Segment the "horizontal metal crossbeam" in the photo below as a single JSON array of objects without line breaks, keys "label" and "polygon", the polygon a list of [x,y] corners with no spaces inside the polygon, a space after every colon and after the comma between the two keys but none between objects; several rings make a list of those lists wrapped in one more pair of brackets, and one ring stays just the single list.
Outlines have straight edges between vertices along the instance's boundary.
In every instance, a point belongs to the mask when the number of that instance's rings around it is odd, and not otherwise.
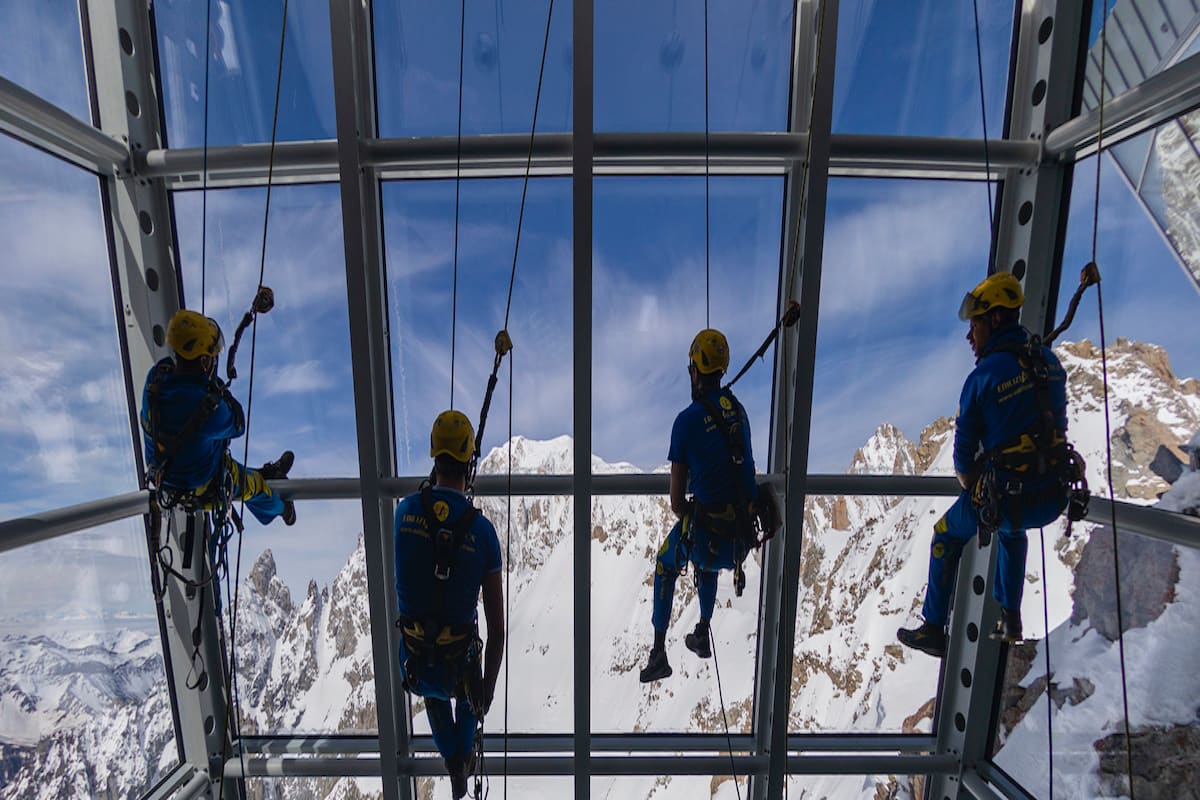
[{"label": "horizontal metal crossbeam", "polygon": [[1168,68],[1113,98],[1105,100],[1103,107],[1073,118],[1049,132],[1044,139],[1046,156],[1069,160],[1077,160],[1094,154],[1103,123],[1103,144],[1106,149],[1176,117],[1200,107],[1200,52]]},{"label": "horizontal metal crossbeam", "polygon": [[[146,492],[135,492],[0,522],[0,553],[147,512],[149,498]],[[808,477],[809,495],[838,496],[954,496],[960,492],[955,478],[921,476],[816,474]],[[1117,501],[1117,523],[1120,530],[1195,549],[1200,549],[1200,519],[1154,508]],[[321,478],[269,482],[278,491],[295,500],[338,499],[359,499],[359,480],[354,478]],[[593,496],[666,495],[670,489],[668,474],[620,474],[591,476]],[[512,496],[572,496],[574,477],[567,475],[512,475]],[[483,475],[476,480],[476,496],[507,496],[510,479],[502,475]],[[381,480],[381,487],[388,496],[400,498],[416,491],[423,477],[400,477]],[[1111,502],[1095,496],[1091,502],[1089,521],[1099,524],[1109,523]],[[770,482],[780,490],[784,485],[783,475],[759,475],[761,481]]]},{"label": "horizontal metal crossbeam", "polygon": [[[806,157],[807,133],[759,132],[712,133],[706,150],[704,133],[596,133],[593,166],[596,175],[704,175],[707,164],[712,175],[779,174]],[[1035,164],[1041,151],[1035,143],[1020,141],[991,141],[986,155],[982,139],[845,134],[832,137],[831,174],[929,177],[984,178],[987,160],[994,171],[1008,167],[1027,167]],[[363,145],[363,162],[377,170],[382,178],[454,178],[459,167],[457,138],[439,137],[370,140]],[[525,134],[464,136],[461,147],[461,173],[465,178],[524,176],[531,141]],[[273,181],[279,183],[337,182],[338,177],[335,140],[281,142],[276,145]],[[208,187],[251,185],[265,182],[270,146],[260,143],[207,149]],[[201,187],[205,152],[201,148],[157,149],[136,157],[139,175],[164,179],[174,189],[193,189]],[[565,177],[571,175],[571,134],[544,133],[535,135],[530,166],[532,175]]]},{"label": "horizontal metal crossbeam", "polygon": [[[607,776],[670,775],[720,775],[735,772],[739,775],[764,775],[768,764],[768,757],[748,755],[618,755],[593,753],[590,760],[591,774]],[[950,774],[957,771],[957,761],[952,755],[855,753],[788,755],[785,771],[792,775]],[[379,757],[288,756],[252,756],[228,759],[223,770],[225,778],[254,777],[366,777],[380,775]],[[502,750],[485,754],[484,764],[489,775],[532,776],[567,776],[575,774],[575,757],[571,755],[547,756],[506,756]],[[441,757],[425,756],[400,760],[400,774],[415,776],[438,776],[446,774]]]},{"label": "horizontal metal crossbeam", "polygon": [[123,173],[129,160],[128,147],[58,107],[0,76],[0,131],[92,172],[104,175],[113,175]]}]

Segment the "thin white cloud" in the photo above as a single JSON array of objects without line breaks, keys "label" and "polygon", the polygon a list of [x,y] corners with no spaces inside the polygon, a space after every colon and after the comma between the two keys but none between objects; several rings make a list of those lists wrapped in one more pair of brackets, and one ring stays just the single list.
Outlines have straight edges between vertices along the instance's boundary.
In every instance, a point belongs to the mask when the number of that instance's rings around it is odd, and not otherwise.
[{"label": "thin white cloud", "polygon": [[318,360],[309,360],[299,363],[274,365],[257,367],[265,387],[265,393],[269,396],[291,394],[307,394],[321,392],[334,387],[336,383],[323,369],[323,365]]}]

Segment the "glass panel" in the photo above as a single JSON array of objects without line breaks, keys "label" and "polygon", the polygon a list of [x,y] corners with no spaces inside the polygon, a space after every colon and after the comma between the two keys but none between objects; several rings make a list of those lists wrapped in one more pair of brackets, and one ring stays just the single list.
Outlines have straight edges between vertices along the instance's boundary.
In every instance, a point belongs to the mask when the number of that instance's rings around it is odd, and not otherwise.
[{"label": "glass panel", "polygon": [[[697,800],[704,798],[715,800],[732,800],[739,796],[748,797],[747,777],[743,775],[737,776],[736,785],[732,776],[727,773],[713,776],[701,775],[592,777],[591,782],[591,796],[598,798],[619,798],[631,800]],[[804,793],[798,793],[795,797],[805,797]]]},{"label": "glass panel", "polygon": [[815,372],[809,466],[811,472],[953,474],[948,452],[941,460],[934,457],[951,430],[962,382],[972,369],[973,355],[956,312],[963,296],[986,272],[989,234],[985,187],[979,183],[832,179],[829,188]]},{"label": "glass panel", "polygon": [[[710,180],[711,263],[706,266],[704,178],[597,178],[594,191],[593,340],[593,433],[595,454],[609,462],[631,462],[646,472],[666,464],[672,420],[689,403],[688,352],[692,337],[708,323],[726,333],[731,348],[731,378],[770,331],[777,310],[782,179],[766,177],[714,178]],[[757,467],[763,472],[767,466],[773,350],[769,351],[737,385],[736,393],[749,415]],[[706,295],[711,301],[711,313],[706,321]]]},{"label": "glass panel", "polygon": [[[1105,102],[1140,84],[1147,78],[1180,61],[1196,48],[1196,27],[1200,22],[1200,10],[1194,4],[1174,2],[1141,2],[1134,0],[1092,0],[1089,51],[1084,80],[1083,109],[1088,111],[1098,107],[1101,74],[1103,69]],[[1100,41],[1103,27],[1108,52],[1103,55]],[[1107,9],[1107,26],[1104,18]]]},{"label": "glass panel", "polygon": [[[241,726],[243,734],[374,733],[377,729],[376,702],[369,607],[360,503],[356,501],[310,501],[299,504],[296,526],[247,527],[240,579],[231,574],[229,585],[240,583],[236,639]],[[230,552],[230,565],[233,573],[236,553]]]},{"label": "glass panel", "polygon": [[70,797],[106,792],[121,797],[140,797],[178,763],[171,702],[168,692],[146,547],[145,527],[140,519],[129,519],[0,554],[0,738],[5,798]]},{"label": "glass panel", "polygon": [[[508,609],[506,666],[502,669],[486,728],[487,733],[501,733],[506,719],[509,732],[553,733],[573,730],[574,715],[573,556],[574,499],[567,497],[513,497],[510,514],[506,498],[477,498],[477,506],[495,525],[503,551]],[[427,723],[421,719],[418,733],[427,731]]]},{"label": "glass panel", "polygon": [[[700,619],[694,569],[677,579],[666,651],[675,673],[661,682],[638,684],[638,672],[646,663],[654,637],[651,621],[656,555],[676,519],[665,496],[613,496],[594,498],[592,517],[592,729],[596,732],[691,732],[724,733],[727,718],[730,732],[745,733],[751,731],[761,572],[760,551],[753,551],[743,565],[747,580],[743,596],[735,597],[731,571],[723,570],[718,578],[716,608],[712,619],[715,659],[700,660],[684,647],[684,638]],[[723,696],[725,716],[719,699]]]},{"label": "glass panel", "polygon": [[952,498],[849,496],[820,496],[807,500],[793,667],[789,732],[849,732],[929,733],[939,684],[937,663],[921,653],[906,649],[896,641],[896,628],[916,626],[924,596],[932,525],[951,504]]},{"label": "glass panel", "polygon": [[376,800],[383,797],[382,779],[378,777],[307,778],[291,776],[279,778],[246,779],[247,796],[255,800],[259,798],[289,798],[294,797],[317,798],[335,798],[348,797],[357,800]]},{"label": "glass panel", "polygon": [[[854,776],[845,775],[841,776],[788,776],[785,797],[844,798],[848,800],[876,800],[880,798],[921,798],[927,796],[924,789],[927,778],[923,775],[880,775]],[[794,788],[796,793],[790,794]]]},{"label": "glass panel", "polygon": [[[238,378],[231,387],[250,413],[251,467],[277,458],[283,449],[294,449],[297,458],[290,477],[318,477],[358,475],[358,463],[342,236],[340,195],[336,185],[273,187],[263,282],[275,290],[276,309],[259,317],[257,336],[248,328],[238,352]],[[225,333],[227,346],[231,346],[236,325],[254,297],[257,285],[262,247],[265,188],[208,191],[207,253],[201,253],[203,195],[199,192],[174,194],[184,289],[189,306],[215,318]],[[239,438],[232,443],[233,455],[241,461],[247,441]],[[250,399],[252,353],[256,378],[252,403]]]},{"label": "glass panel", "polygon": [[0,519],[136,490],[137,478],[115,320],[111,276],[96,178],[7,137],[0,137],[0,233],[7,248],[2,269],[4,291],[0,296],[0,347],[5,367],[0,382],[0,448],[6,455],[0,474]]},{"label": "glass panel", "polygon": [[[1167,756],[1196,740],[1195,679],[1186,668],[1167,681],[1142,680],[1165,665],[1194,663],[1200,653],[1195,638],[1197,554],[1121,530],[1115,543],[1105,515],[1094,513],[1072,539],[1064,538],[1059,525],[1046,529],[1049,578],[1049,634],[1013,651],[1009,666],[995,761],[1038,797],[1111,797],[1171,792],[1176,785],[1194,783],[1194,776],[1180,772]],[[1200,424],[1200,404],[1192,377],[1200,373],[1200,355],[1191,332],[1200,297],[1177,255],[1168,244],[1196,211],[1194,196],[1168,188],[1184,186],[1191,161],[1168,158],[1158,143],[1173,123],[1159,129],[1151,155],[1159,176],[1142,182],[1143,191],[1163,188],[1142,206],[1112,161],[1102,163],[1096,260],[1103,274],[1113,483],[1117,499],[1177,511],[1200,508],[1199,460],[1191,453]],[[1103,368],[1098,345],[1099,323],[1096,300],[1088,293],[1073,325],[1056,348],[1070,375],[1071,438],[1087,461],[1092,493],[1108,497]],[[1093,192],[1085,187],[1072,198],[1058,308],[1061,314],[1074,287],[1075,269],[1091,258]],[[1133,792],[1128,788],[1123,689],[1127,689],[1135,780]],[[1093,185],[1095,160],[1079,164],[1076,188]],[[1025,604],[1026,629],[1040,617],[1035,602]],[[1118,632],[1124,632],[1125,682],[1123,687]],[[1154,207],[1166,220],[1165,239],[1149,209]],[[1120,619],[1115,590],[1120,563]],[[1048,751],[1052,752],[1054,782],[1051,790]],[[1032,558],[1027,574],[1038,572]]]},{"label": "glass panel", "polygon": [[773,0],[740,3],[733,0],[676,0],[670,3],[650,3],[623,0],[597,4],[595,23],[595,127],[599,130],[628,131],[705,131],[705,10],[708,15],[708,121],[710,130],[777,131],[786,130],[791,70],[793,20],[792,3]]},{"label": "glass panel", "polygon": [[21,0],[0,0],[0,30],[5,31],[6,41],[0,52],[0,75],[85,121],[91,120],[80,30],[77,0],[48,0],[32,3]]},{"label": "glass panel", "polygon": [[[279,77],[280,37],[283,1],[238,3],[222,0],[177,0],[153,5],[168,143],[173,147],[202,147],[205,141],[205,107],[207,98],[207,145],[214,146],[270,141],[275,97]],[[336,136],[328,3],[318,0],[295,0],[289,4],[284,48],[277,141],[331,138]],[[210,19],[208,41],[209,59],[207,79],[205,73],[206,19]]]},{"label": "glass panel", "polygon": [[[968,137],[980,137],[982,130],[975,19],[971,3],[948,4],[935,0],[901,3],[849,0],[841,3],[838,22],[837,73],[834,90],[833,132]],[[979,25],[989,137],[998,137],[1002,133],[1012,35],[1013,3],[979,2]]]},{"label": "glass panel", "polygon": [[[530,3],[467,2],[464,34],[460,2],[430,3],[419,0],[383,0],[374,4],[375,59],[380,133],[386,137],[455,135],[458,129],[460,54],[462,58],[462,134],[526,133],[530,130],[545,38],[549,0]],[[572,8],[570,2],[554,2],[538,112],[538,131],[569,131],[571,127],[571,56]],[[465,35],[465,54],[460,42]]]},{"label": "glass panel", "polygon": [[[459,407],[476,425],[494,358],[493,338],[504,325],[522,187],[521,179],[463,181],[458,242],[457,298],[453,270],[455,246],[454,181],[403,181],[384,184],[383,196],[398,470],[400,474],[427,474],[429,430],[437,413],[451,406]],[[488,452],[505,444],[510,430],[522,433],[514,440],[513,467],[514,472],[571,473],[572,380],[571,181],[543,178],[529,184],[508,328],[515,349],[506,357],[488,417],[482,451],[487,456],[481,470],[504,471],[508,452]],[[510,390],[513,398],[511,430],[508,425]]]}]

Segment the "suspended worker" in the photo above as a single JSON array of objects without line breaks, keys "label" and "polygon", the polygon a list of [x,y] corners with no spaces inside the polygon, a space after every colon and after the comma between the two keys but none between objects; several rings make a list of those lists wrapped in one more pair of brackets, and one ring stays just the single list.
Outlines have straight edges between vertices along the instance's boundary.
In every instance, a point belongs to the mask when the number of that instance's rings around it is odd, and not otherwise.
[{"label": "suspended worker", "polygon": [[986,545],[994,532],[998,534],[999,549],[992,591],[1002,610],[996,634],[1010,643],[1022,639],[1021,607],[1027,550],[1026,528],[1043,526],[1055,520],[1067,505],[1069,492],[1066,472],[1076,455],[1066,440],[1066,375],[1057,357],[1018,323],[1024,299],[1020,282],[1009,272],[994,272],[965,296],[958,315],[969,324],[967,337],[977,361],[961,392],[953,448],[954,469],[963,492],[934,526],[922,626],[897,631],[899,642],[939,658],[945,656],[947,645],[946,627],[958,563],[964,547],[978,532]]},{"label": "suspended worker", "polygon": [[658,551],[655,566],[653,608],[654,644],[639,679],[645,684],[673,674],[665,651],[665,639],[671,615],[676,580],[690,560],[693,565],[700,607],[700,619],[693,631],[685,636],[685,646],[701,658],[711,658],[710,626],[716,598],[719,571],[734,570],[735,589],[740,596],[745,580],[741,565],[751,547],[756,546],[754,501],[758,497],[749,421],[738,399],[727,389],[721,389],[721,380],[729,365],[729,347],[725,335],[714,329],[706,329],[697,334],[690,347],[688,370],[693,402],[675,418],[669,447],[671,509],[679,518]]},{"label": "suspended worker", "polygon": [[140,419],[144,435],[144,451],[150,481],[159,492],[176,499],[190,498],[198,507],[211,508],[220,503],[241,500],[263,526],[280,516],[288,526],[296,522],[295,504],[272,491],[265,480],[286,478],[295,458],[291,450],[284,451],[278,460],[264,464],[260,469],[248,469],[230,455],[229,441],[244,435],[246,428],[243,407],[216,373],[219,355],[225,346],[220,326],[212,319],[185,308],[175,313],[168,324],[167,341],[175,356],[159,360],[146,377]]},{"label": "suspended worker", "polygon": [[[435,460],[431,477],[418,492],[403,499],[396,509],[394,524],[396,590],[400,636],[399,654],[403,686],[411,693],[423,697],[432,734],[451,780],[453,798],[466,795],[468,779],[475,772],[476,732],[492,702],[504,652],[504,611],[501,550],[494,526],[475,508],[465,493],[468,470],[476,447],[472,425],[463,413],[449,409],[439,414],[432,425],[430,455]],[[487,628],[487,647],[480,641],[477,608],[481,591]]]}]

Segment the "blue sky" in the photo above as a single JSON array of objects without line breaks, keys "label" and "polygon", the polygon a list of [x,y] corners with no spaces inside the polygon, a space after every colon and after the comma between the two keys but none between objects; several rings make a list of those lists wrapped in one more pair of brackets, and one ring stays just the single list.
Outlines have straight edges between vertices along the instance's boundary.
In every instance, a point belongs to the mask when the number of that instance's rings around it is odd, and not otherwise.
[{"label": "blue sky", "polygon": [[[840,471],[880,423],[894,421],[912,438],[938,415],[951,414],[972,358],[955,313],[961,294],[985,274],[988,239],[986,187],[977,183],[834,179],[830,186],[810,461],[813,471]],[[5,517],[131,490],[135,486],[96,181],[90,176],[7,139],[0,141],[0,228],[9,245],[2,316],[7,369],[0,440],[11,454],[0,491]],[[704,180],[696,177],[599,178],[594,182],[594,438],[597,455],[653,469],[664,461],[670,422],[687,400],[684,354],[704,318]],[[357,472],[340,199],[335,185],[273,189],[265,272],[279,305],[260,320],[249,463],[258,464],[290,446],[297,451],[296,476],[348,476]],[[834,132],[977,136],[981,130],[972,9],[928,0],[912,5],[842,2]],[[411,181],[385,184],[383,195],[399,472],[424,473],[428,423],[450,400],[450,313],[454,228],[454,181]],[[514,433],[543,438],[571,432],[571,243],[569,179],[538,179],[530,185],[512,308]],[[622,3],[597,4],[595,123],[600,130],[704,130],[702,2]],[[1109,333],[1163,343],[1180,375],[1200,375],[1200,353],[1185,332],[1200,299],[1110,163],[1105,161],[1101,197],[1101,267],[1105,275]],[[739,365],[767,332],[774,312],[783,184],[777,177],[722,178],[711,180],[711,323],[727,331]],[[461,184],[454,404],[476,417],[491,360],[491,339],[503,321],[521,181],[478,179]],[[387,136],[452,135],[457,124],[458,5],[393,0],[376,4],[381,129]],[[791,4],[780,0],[710,0],[711,127],[715,130],[779,130],[785,128]],[[198,191],[174,196],[185,296],[231,330],[253,292],[259,263],[264,189],[209,191],[205,227]],[[528,131],[545,20],[543,4],[471,0],[468,5],[464,132]],[[278,37],[278,3],[213,4],[216,34],[209,86],[209,142],[230,144],[269,139]],[[0,24],[19,33],[0,55],[0,73],[82,117],[87,110],[73,2],[0,0]],[[331,138],[334,134],[327,2],[294,0],[289,11],[279,138]],[[156,5],[169,143],[199,147],[204,137],[204,2],[171,0]],[[303,503],[297,528],[251,528],[248,550],[271,547],[294,593],[311,577],[326,583],[345,559],[362,524],[357,503]],[[566,130],[570,122],[570,3],[557,0],[538,130]],[[1000,131],[1012,16],[1011,4],[983,0],[981,10],[990,135]],[[1090,244],[1092,161],[1076,177],[1064,267],[1066,294]],[[765,462],[771,371],[769,360],[742,380],[737,391],[751,413],[756,450]],[[487,447],[505,440],[508,414],[507,367],[488,424]],[[1093,300],[1066,337],[1096,339]],[[246,398],[250,351],[246,340],[236,392]],[[207,228],[206,265],[200,272],[201,228]]]}]

